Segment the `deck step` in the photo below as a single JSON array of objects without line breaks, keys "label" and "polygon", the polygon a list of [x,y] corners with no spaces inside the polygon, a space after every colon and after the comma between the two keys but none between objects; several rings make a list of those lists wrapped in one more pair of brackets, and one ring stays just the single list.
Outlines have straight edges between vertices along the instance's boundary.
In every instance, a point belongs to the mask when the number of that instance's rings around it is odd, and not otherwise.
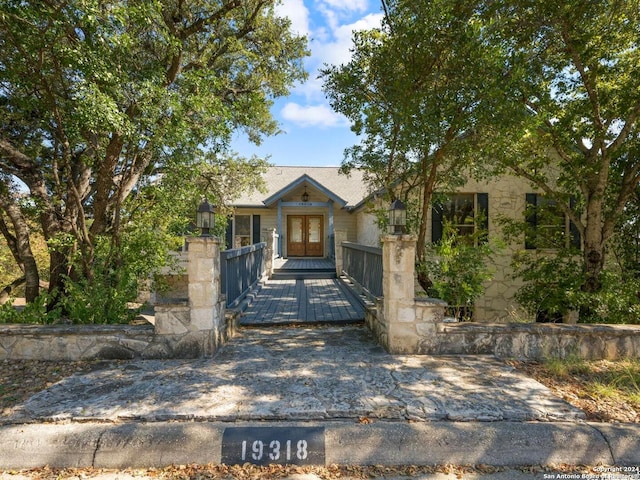
[{"label": "deck step", "polygon": [[330,269],[326,268],[320,269],[294,269],[289,268],[285,269],[275,269],[270,279],[277,280],[322,279],[332,279],[337,278],[335,269]]}]

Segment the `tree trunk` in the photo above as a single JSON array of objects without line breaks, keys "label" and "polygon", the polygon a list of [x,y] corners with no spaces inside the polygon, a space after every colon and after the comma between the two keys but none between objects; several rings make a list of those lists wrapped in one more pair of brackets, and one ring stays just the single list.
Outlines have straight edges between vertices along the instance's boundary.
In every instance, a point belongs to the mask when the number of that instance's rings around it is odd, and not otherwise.
[{"label": "tree trunk", "polygon": [[10,220],[14,230],[15,235],[11,236],[7,230],[3,228],[3,233],[7,241],[11,248],[12,253],[17,263],[23,271],[25,276],[25,297],[27,302],[32,302],[39,296],[40,290],[39,286],[40,279],[36,261],[31,248],[29,228],[26,220],[19,206],[6,196],[0,197],[0,205],[6,213]]},{"label": "tree trunk", "polygon": [[587,203],[586,210],[586,218],[584,234],[584,248],[583,255],[586,278],[583,287],[584,291],[590,293],[598,292],[602,287],[602,282],[601,275],[604,267],[606,250],[605,245],[606,240],[603,234],[603,206],[601,201],[597,200],[592,200]]},{"label": "tree trunk", "polygon": [[423,166],[422,165],[423,187],[420,225],[417,243],[417,258],[418,262],[423,261],[426,244],[427,219],[431,205],[431,201],[436,184],[438,169],[442,162],[444,153],[442,149],[438,149],[429,163],[430,157],[427,152],[422,160]]}]

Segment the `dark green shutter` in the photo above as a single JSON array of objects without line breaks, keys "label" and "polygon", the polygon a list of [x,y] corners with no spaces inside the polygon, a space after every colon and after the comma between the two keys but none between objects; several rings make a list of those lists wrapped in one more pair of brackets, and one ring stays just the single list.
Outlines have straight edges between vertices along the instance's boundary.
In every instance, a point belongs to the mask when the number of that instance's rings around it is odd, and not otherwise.
[{"label": "dark green shutter", "polygon": [[252,236],[252,242],[253,244],[260,243],[261,239],[260,220],[260,215],[253,215],[252,218],[253,226],[252,231],[253,229]]},{"label": "dark green shutter", "polygon": [[485,243],[488,241],[489,223],[489,204],[488,193],[476,193],[478,213],[480,220],[479,226],[482,231],[482,233],[479,239],[480,243]]},{"label": "dark green shutter", "polygon": [[437,201],[433,203],[432,210],[432,242],[437,243],[442,240],[443,230],[443,213],[444,207],[441,202]]},{"label": "dark green shutter", "polygon": [[536,241],[535,241],[537,222],[537,216],[536,212],[537,202],[537,193],[526,193],[525,218],[526,223],[525,236],[525,249],[536,249]]},{"label": "dark green shutter", "polygon": [[231,216],[227,218],[227,224],[225,233],[225,237],[226,249],[232,249],[233,247],[233,217]]}]

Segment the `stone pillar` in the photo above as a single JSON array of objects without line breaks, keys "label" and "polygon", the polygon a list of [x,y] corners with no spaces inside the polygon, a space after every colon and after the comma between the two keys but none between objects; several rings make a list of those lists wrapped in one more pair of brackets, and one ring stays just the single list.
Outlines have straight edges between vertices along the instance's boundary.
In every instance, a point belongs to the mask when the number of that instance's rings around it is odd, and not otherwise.
[{"label": "stone pillar", "polygon": [[438,326],[443,319],[446,303],[437,299],[422,299],[416,302],[414,285],[415,259],[417,237],[413,235],[386,235],[381,238],[383,245],[383,290],[382,321],[378,322],[376,334],[383,345],[390,353],[407,354],[434,353],[437,343]]},{"label": "stone pillar", "polygon": [[273,272],[274,260],[276,256],[277,244],[278,237],[277,232],[275,228],[271,228],[269,229],[263,229],[263,238],[266,243],[265,254],[265,272],[266,276],[270,278]]},{"label": "stone pillar", "polygon": [[338,277],[342,275],[343,265],[343,254],[342,243],[347,241],[347,230],[335,230],[334,235],[335,261],[336,273]]},{"label": "stone pillar", "polygon": [[216,318],[215,309],[220,300],[221,295],[220,276],[220,240],[216,237],[187,237],[188,247],[188,263],[187,272],[189,280],[188,287],[188,295],[192,330],[213,330],[217,328],[220,318]]},{"label": "stone pillar", "polygon": [[407,321],[413,317],[415,256],[417,239],[416,235],[385,235],[381,238],[383,245],[383,280],[384,316],[387,321]]},{"label": "stone pillar", "polygon": [[151,352],[146,356],[155,357],[194,358],[213,355],[217,349],[232,333],[228,331],[225,316],[225,305],[221,294],[220,275],[220,240],[215,237],[190,237],[186,239],[188,244],[187,285],[187,297],[186,301],[156,305],[155,343]]}]

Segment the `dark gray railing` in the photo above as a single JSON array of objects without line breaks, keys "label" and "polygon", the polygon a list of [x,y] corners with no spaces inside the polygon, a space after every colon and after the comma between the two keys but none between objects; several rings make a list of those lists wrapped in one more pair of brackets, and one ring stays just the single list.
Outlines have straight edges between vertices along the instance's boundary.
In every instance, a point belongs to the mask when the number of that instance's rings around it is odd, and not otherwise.
[{"label": "dark gray railing", "polygon": [[362,289],[365,294],[371,298],[383,297],[382,286],[383,265],[382,258],[382,249],[378,248],[361,245],[349,242],[342,242],[343,254],[343,272]]},{"label": "dark gray railing", "polygon": [[242,301],[251,288],[262,276],[265,270],[264,254],[267,243],[263,242],[252,245],[236,249],[226,250],[221,252],[221,292],[226,295],[227,303],[227,307],[235,307]]}]

